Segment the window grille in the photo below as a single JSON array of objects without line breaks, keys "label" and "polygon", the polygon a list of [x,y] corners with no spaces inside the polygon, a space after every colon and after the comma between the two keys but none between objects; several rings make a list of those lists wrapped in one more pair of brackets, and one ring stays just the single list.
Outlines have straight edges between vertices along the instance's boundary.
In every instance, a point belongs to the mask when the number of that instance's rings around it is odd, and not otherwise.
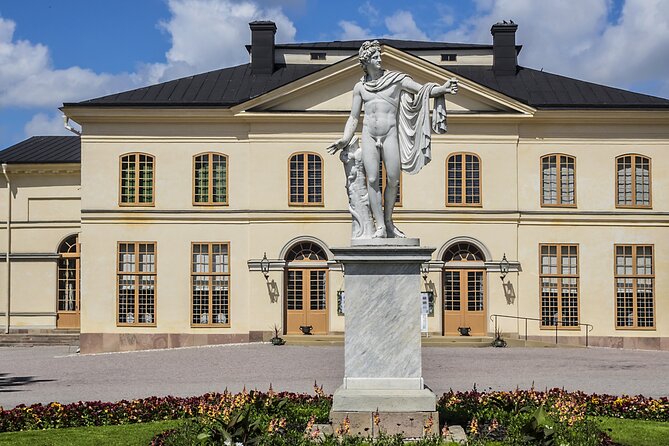
[{"label": "window grille", "polygon": [[323,205],[323,188],[322,184],[323,178],[322,163],[322,159],[318,154],[312,153],[298,153],[290,157],[289,164],[289,204],[294,205]]},{"label": "window grille", "polygon": [[616,311],[616,327],[620,329],[627,328],[649,329],[655,327],[654,275],[653,245],[615,245],[615,252]]},{"label": "window grille", "polygon": [[123,154],[120,159],[120,204],[130,206],[153,206],[154,202],[154,157],[150,155],[141,153]]},{"label": "window grille", "polygon": [[650,158],[639,155],[624,155],[616,158],[616,178],[617,190],[616,205],[619,207],[651,207],[651,165]]},{"label": "window grille", "polygon": [[470,153],[457,153],[449,156],[446,161],[447,169],[447,206],[481,206],[481,164],[480,159],[477,155]]},{"label": "window grille", "polygon": [[541,158],[542,188],[542,205],[547,206],[575,206],[575,158],[567,155],[551,154]]},{"label": "window grille", "polygon": [[72,235],[62,242],[58,250],[59,255],[58,266],[58,311],[79,311],[80,270],[80,257],[79,250],[78,235]]},{"label": "window grille", "polygon": [[205,153],[194,156],[194,179],[193,183],[194,187],[194,196],[193,200],[195,205],[224,205],[228,204],[228,156],[218,153]]},{"label": "window grille", "polygon": [[156,242],[120,242],[118,246],[117,281],[118,292],[117,323],[121,325],[155,325],[156,285]]},{"label": "window grille", "polygon": [[230,326],[230,294],[229,243],[193,243],[191,257],[192,261],[191,274],[191,305],[192,311],[191,320],[192,326]]},{"label": "window grille", "polygon": [[541,327],[547,327],[578,327],[579,319],[579,292],[578,245],[561,245],[540,245],[540,279],[541,301]]}]

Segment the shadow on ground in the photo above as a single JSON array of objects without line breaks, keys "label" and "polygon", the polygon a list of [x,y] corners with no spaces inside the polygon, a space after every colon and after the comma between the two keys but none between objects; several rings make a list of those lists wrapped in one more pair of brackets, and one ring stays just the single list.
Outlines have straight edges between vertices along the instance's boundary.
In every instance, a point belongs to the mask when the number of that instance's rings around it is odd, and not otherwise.
[{"label": "shadow on ground", "polygon": [[6,373],[0,373],[0,393],[17,392],[21,390],[20,387],[28,386],[32,384],[43,382],[51,382],[56,380],[48,379],[37,379],[33,376],[12,376]]}]

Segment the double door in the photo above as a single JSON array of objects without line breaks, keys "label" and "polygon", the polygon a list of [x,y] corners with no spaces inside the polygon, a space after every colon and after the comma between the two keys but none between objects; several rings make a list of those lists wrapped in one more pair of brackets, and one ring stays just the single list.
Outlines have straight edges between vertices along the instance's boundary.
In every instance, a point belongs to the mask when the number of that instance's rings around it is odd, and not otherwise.
[{"label": "double door", "polygon": [[485,270],[457,269],[455,270],[443,270],[443,300],[444,304],[443,311],[444,336],[459,336],[459,327],[470,327],[470,335],[481,336],[486,335],[486,311],[485,302],[486,298],[485,285]]},{"label": "double door", "polygon": [[300,326],[312,326],[312,334],[326,334],[328,330],[327,297],[327,269],[301,269],[291,268],[286,271],[286,334],[301,334]]}]

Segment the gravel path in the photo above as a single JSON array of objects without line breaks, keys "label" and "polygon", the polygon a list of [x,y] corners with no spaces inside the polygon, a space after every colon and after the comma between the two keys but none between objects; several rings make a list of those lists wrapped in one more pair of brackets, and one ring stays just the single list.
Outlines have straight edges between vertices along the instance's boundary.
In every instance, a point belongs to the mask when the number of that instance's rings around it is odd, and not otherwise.
[{"label": "gravel path", "polygon": [[[243,344],[181,349],[92,355],[75,355],[66,347],[0,348],[0,406],[7,408],[20,404],[101,400],[106,401],[165,395],[192,396],[227,388],[235,393],[244,387],[266,390],[271,382],[276,391],[312,392],[314,379],[330,394],[341,384],[343,376],[343,346],[308,347],[302,346],[287,346],[277,347],[267,344]],[[577,348],[459,348],[425,347],[423,351],[423,374],[426,382],[438,395],[449,389],[469,391],[475,384],[478,389],[509,390],[534,386],[538,389],[557,387],[588,392],[619,394],[641,394],[654,397],[669,396],[669,352],[621,350],[596,348],[583,349]]]}]

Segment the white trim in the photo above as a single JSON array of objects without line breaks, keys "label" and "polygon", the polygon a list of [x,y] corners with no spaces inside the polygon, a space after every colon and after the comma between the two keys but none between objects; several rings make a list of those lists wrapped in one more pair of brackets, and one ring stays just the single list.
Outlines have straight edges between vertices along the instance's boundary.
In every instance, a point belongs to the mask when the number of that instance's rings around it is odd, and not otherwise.
[{"label": "white trim", "polygon": [[447,250],[453,245],[457,243],[467,243],[471,244],[475,246],[482,252],[485,257],[485,261],[489,262],[493,261],[493,257],[488,249],[483,243],[476,239],[468,236],[459,236],[451,239],[442,245],[437,254],[437,259],[441,261],[443,258]]}]

